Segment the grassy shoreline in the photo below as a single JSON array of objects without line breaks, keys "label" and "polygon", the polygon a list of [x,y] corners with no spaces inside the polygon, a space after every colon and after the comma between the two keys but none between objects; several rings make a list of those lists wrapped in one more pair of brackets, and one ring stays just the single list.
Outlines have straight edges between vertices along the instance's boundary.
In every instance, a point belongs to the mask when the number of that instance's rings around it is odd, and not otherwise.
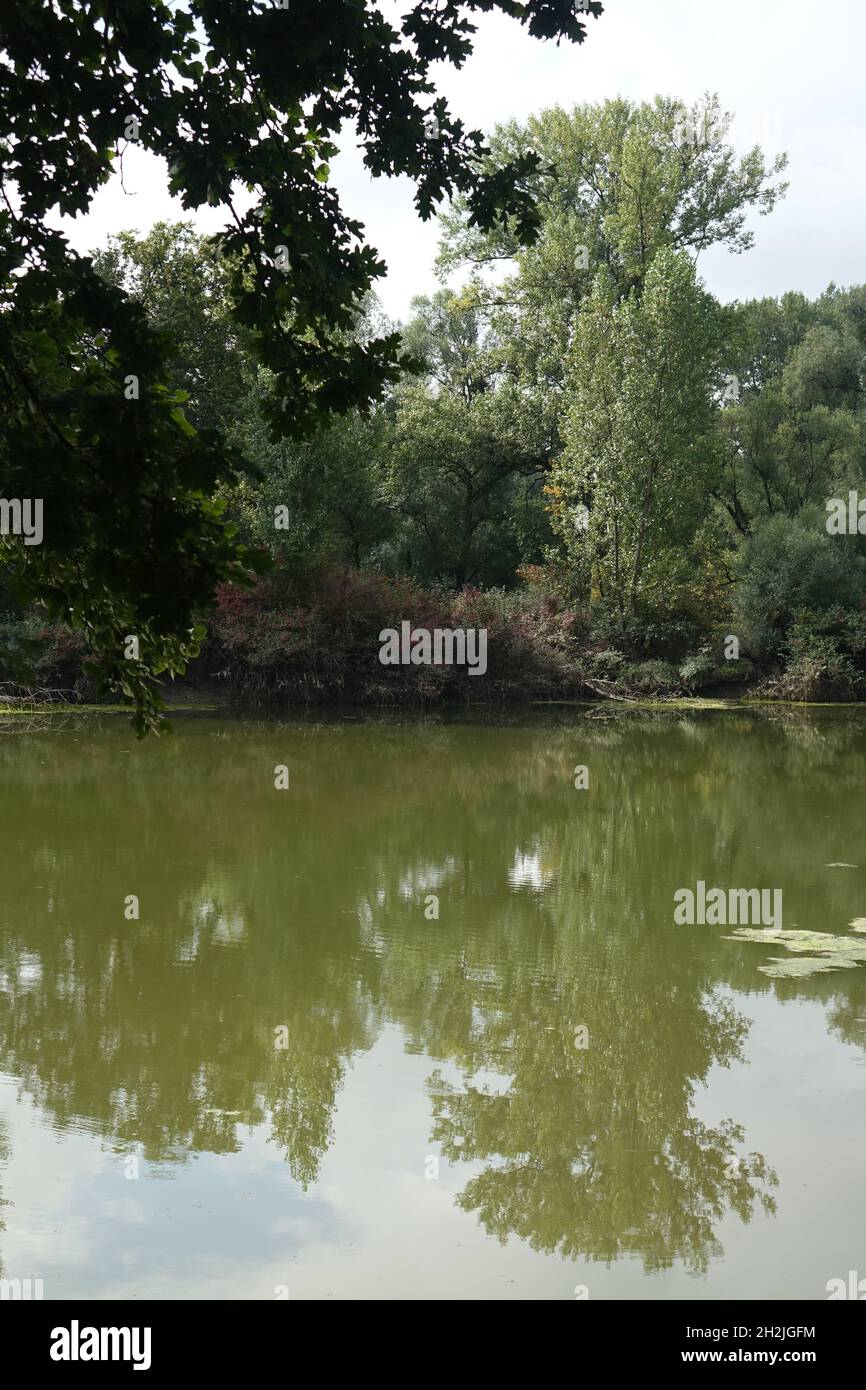
[{"label": "grassy shoreline", "polygon": [[[521,709],[640,709],[658,711],[706,711],[737,712],[775,708],[798,710],[813,709],[866,709],[866,701],[799,701],[763,698],[745,695],[737,697],[681,697],[659,698],[630,697],[583,699],[546,699],[460,703],[355,703],[343,701],[308,702],[269,700],[244,700],[233,693],[229,698],[215,702],[210,699],[187,698],[167,704],[164,713],[168,716],[190,713],[218,713],[242,707],[251,714],[277,708],[289,712],[321,708],[332,711],[361,709],[370,712],[416,713],[447,712],[451,714],[484,710],[515,711]],[[125,704],[66,703],[54,701],[9,705],[0,704],[0,718],[21,716],[80,715],[87,716],[132,715],[132,706]]]}]

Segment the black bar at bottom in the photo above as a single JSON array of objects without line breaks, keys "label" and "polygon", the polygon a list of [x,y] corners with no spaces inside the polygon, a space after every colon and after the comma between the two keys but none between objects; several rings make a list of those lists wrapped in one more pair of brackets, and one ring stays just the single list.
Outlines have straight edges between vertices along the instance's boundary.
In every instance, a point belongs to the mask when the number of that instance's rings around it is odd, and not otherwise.
[{"label": "black bar at bottom", "polygon": [[[15,1354],[14,1366],[59,1377],[130,1374],[141,1380],[186,1372],[247,1373],[306,1374],[296,1362],[299,1351],[322,1356],[329,1374],[342,1359],[358,1375],[365,1347],[380,1343],[373,1364],[401,1366],[401,1380],[411,1368],[406,1359],[405,1336],[416,1337],[411,1314],[380,1329],[368,1324],[373,1309],[365,1305],[366,1328],[353,1328],[353,1307],[303,1302],[173,1302],[55,1301],[34,1303],[0,1301],[0,1332],[5,1355]],[[844,1302],[574,1302],[549,1314],[551,1331],[568,1337],[576,1368],[597,1365],[612,1373],[637,1368],[662,1372],[677,1368],[698,1373],[707,1368],[813,1369],[826,1374],[856,1364],[866,1328],[860,1306]],[[463,1328],[434,1314],[440,1334],[447,1328],[476,1349],[488,1371],[496,1360],[497,1342],[488,1318],[481,1324],[469,1312]],[[536,1312],[524,1333],[510,1318],[510,1336],[500,1341],[504,1366],[513,1365],[513,1355],[538,1354]],[[431,1328],[425,1334],[424,1375],[455,1373],[455,1347],[448,1337],[429,1342]]]}]

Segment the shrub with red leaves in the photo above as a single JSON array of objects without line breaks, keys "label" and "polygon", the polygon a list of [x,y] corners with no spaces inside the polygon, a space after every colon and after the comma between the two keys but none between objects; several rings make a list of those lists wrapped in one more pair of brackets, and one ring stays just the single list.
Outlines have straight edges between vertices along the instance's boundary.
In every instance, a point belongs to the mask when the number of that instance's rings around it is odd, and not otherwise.
[{"label": "shrub with red leaves", "polygon": [[[210,672],[246,691],[285,693],[291,698],[371,702],[430,702],[527,698],[580,691],[581,683],[573,663],[578,617],[539,586],[530,586],[515,593],[466,587],[456,594],[423,591],[408,581],[370,572],[323,570],[300,581],[279,569],[245,590],[226,585],[220,588],[208,651]],[[415,628],[486,628],[488,670],[485,678],[469,678],[467,669],[453,666],[384,666],[379,659],[381,631],[399,629],[405,620]]]}]

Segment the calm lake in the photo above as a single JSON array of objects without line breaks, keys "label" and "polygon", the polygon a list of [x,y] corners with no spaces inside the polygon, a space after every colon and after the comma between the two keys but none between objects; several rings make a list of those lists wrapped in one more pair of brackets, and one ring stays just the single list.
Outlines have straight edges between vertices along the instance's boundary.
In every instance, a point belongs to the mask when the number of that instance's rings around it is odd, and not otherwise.
[{"label": "calm lake", "polygon": [[848,924],[866,915],[866,711],[649,712],[570,708],[494,721],[414,716],[257,718],[175,715],[173,737],[138,743],[123,717],[0,719],[0,1276],[43,1279],[44,1298],[778,1298],[827,1299],[827,1281],[866,1273],[866,964],[787,979],[759,968],[794,957],[780,944],[730,938],[732,927],[674,924],[674,893],[697,885],[783,890],[784,929],[830,933],[866,945]]}]

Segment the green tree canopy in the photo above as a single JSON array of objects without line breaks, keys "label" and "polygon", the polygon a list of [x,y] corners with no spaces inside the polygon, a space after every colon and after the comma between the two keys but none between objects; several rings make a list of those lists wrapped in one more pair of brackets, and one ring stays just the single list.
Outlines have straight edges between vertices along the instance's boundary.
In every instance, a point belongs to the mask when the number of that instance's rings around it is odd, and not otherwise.
[{"label": "green tree canopy", "polygon": [[718,494],[738,534],[748,537],[756,524],[776,515],[796,516],[802,508],[816,505],[822,507],[828,497],[843,496],[863,483],[866,446],[866,291],[863,286],[844,291],[832,286],[814,302],[797,293],[735,305],[732,310],[728,352],[731,371],[738,383],[738,399],[724,411],[725,468]]},{"label": "green tree canopy", "polygon": [[[347,216],[329,179],[336,137],[353,122],[371,175],[408,175],[415,183],[417,212],[427,218],[441,199],[461,192],[472,224],[488,228],[507,217],[522,238],[534,235],[539,221],[528,180],[539,160],[529,152],[492,168],[481,132],[467,130],[435,93],[430,67],[441,60],[460,67],[472,51],[473,13],[498,9],[514,17],[535,37],[582,41],[586,31],[570,0],[419,0],[394,26],[367,0],[291,0],[291,4],[226,5],[215,0],[45,0],[8,0],[0,29],[0,281],[0,419],[4,424],[0,474],[7,498],[41,498],[47,520],[44,544],[27,547],[6,536],[1,556],[14,589],[85,629],[100,657],[102,679],[136,701],[140,728],[156,721],[153,675],[180,669],[195,647],[194,618],[221,579],[241,579],[253,562],[210,499],[243,476],[244,460],[216,431],[196,430],[183,413],[183,398],[166,386],[174,346],[123,288],[102,279],[91,259],[73,253],[55,218],[83,213],[116,168],[125,142],[134,141],[167,161],[170,189],[188,210],[207,204],[225,209],[228,221],[215,243],[230,265],[231,314],[274,379],[266,406],[274,434],[301,435],[334,413],[369,404],[399,372],[404,357],[396,332],[362,343],[348,334],[359,302],[383,267],[358,222]],[[138,637],[140,658],[124,659],[129,634]]]},{"label": "green tree canopy", "polygon": [[520,397],[502,366],[501,353],[481,307],[476,285],[457,292],[442,290],[431,298],[417,297],[404,339],[423,367],[423,379],[406,384],[395,392],[393,442],[387,456],[388,494],[398,528],[389,554],[392,567],[406,569],[421,581],[442,580],[458,588],[466,584],[512,584],[521,561],[540,559],[543,545],[551,539],[542,490],[551,455],[537,413]]},{"label": "green tree canopy", "polygon": [[522,123],[514,120],[498,127],[491,138],[490,167],[505,169],[531,149],[541,156],[526,185],[538,200],[541,230],[532,243],[523,246],[513,220],[484,230],[474,223],[470,206],[459,194],[442,219],[443,238],[439,264],[443,274],[468,264],[484,286],[484,300],[505,369],[556,450],[564,408],[563,396],[575,318],[600,268],[605,270],[616,297],[641,289],[650,266],[661,249],[685,253],[695,260],[709,247],[723,244],[735,255],[751,247],[755,235],[747,223],[751,213],[768,214],[787,188],[781,179],[786,157],[768,161],[757,147],[739,159],[728,139],[733,116],[723,111],[718,98],[709,94],[692,106],[662,95],[641,104],[620,97],[567,110],[552,107]]},{"label": "green tree canopy", "polygon": [[665,607],[688,570],[690,546],[700,526],[717,463],[713,390],[718,354],[718,316],[713,302],[696,280],[694,267],[687,255],[661,250],[648,271],[642,297],[634,289],[619,302],[609,278],[601,274],[579,315],[570,365],[571,400],[565,428],[566,447],[552,474],[553,518],[568,550],[585,574],[591,592],[615,607],[620,616],[637,611],[641,601]]},{"label": "green tree canopy", "polygon": [[196,429],[207,427],[225,430],[233,423],[246,395],[244,336],[232,323],[228,266],[209,240],[198,234],[190,222],[158,223],[144,237],[128,231],[109,237],[107,245],[93,253],[93,263],[100,276],[121,288],[144,308],[150,325],[169,336],[172,352],[165,365],[170,385],[187,393],[183,412]]}]

